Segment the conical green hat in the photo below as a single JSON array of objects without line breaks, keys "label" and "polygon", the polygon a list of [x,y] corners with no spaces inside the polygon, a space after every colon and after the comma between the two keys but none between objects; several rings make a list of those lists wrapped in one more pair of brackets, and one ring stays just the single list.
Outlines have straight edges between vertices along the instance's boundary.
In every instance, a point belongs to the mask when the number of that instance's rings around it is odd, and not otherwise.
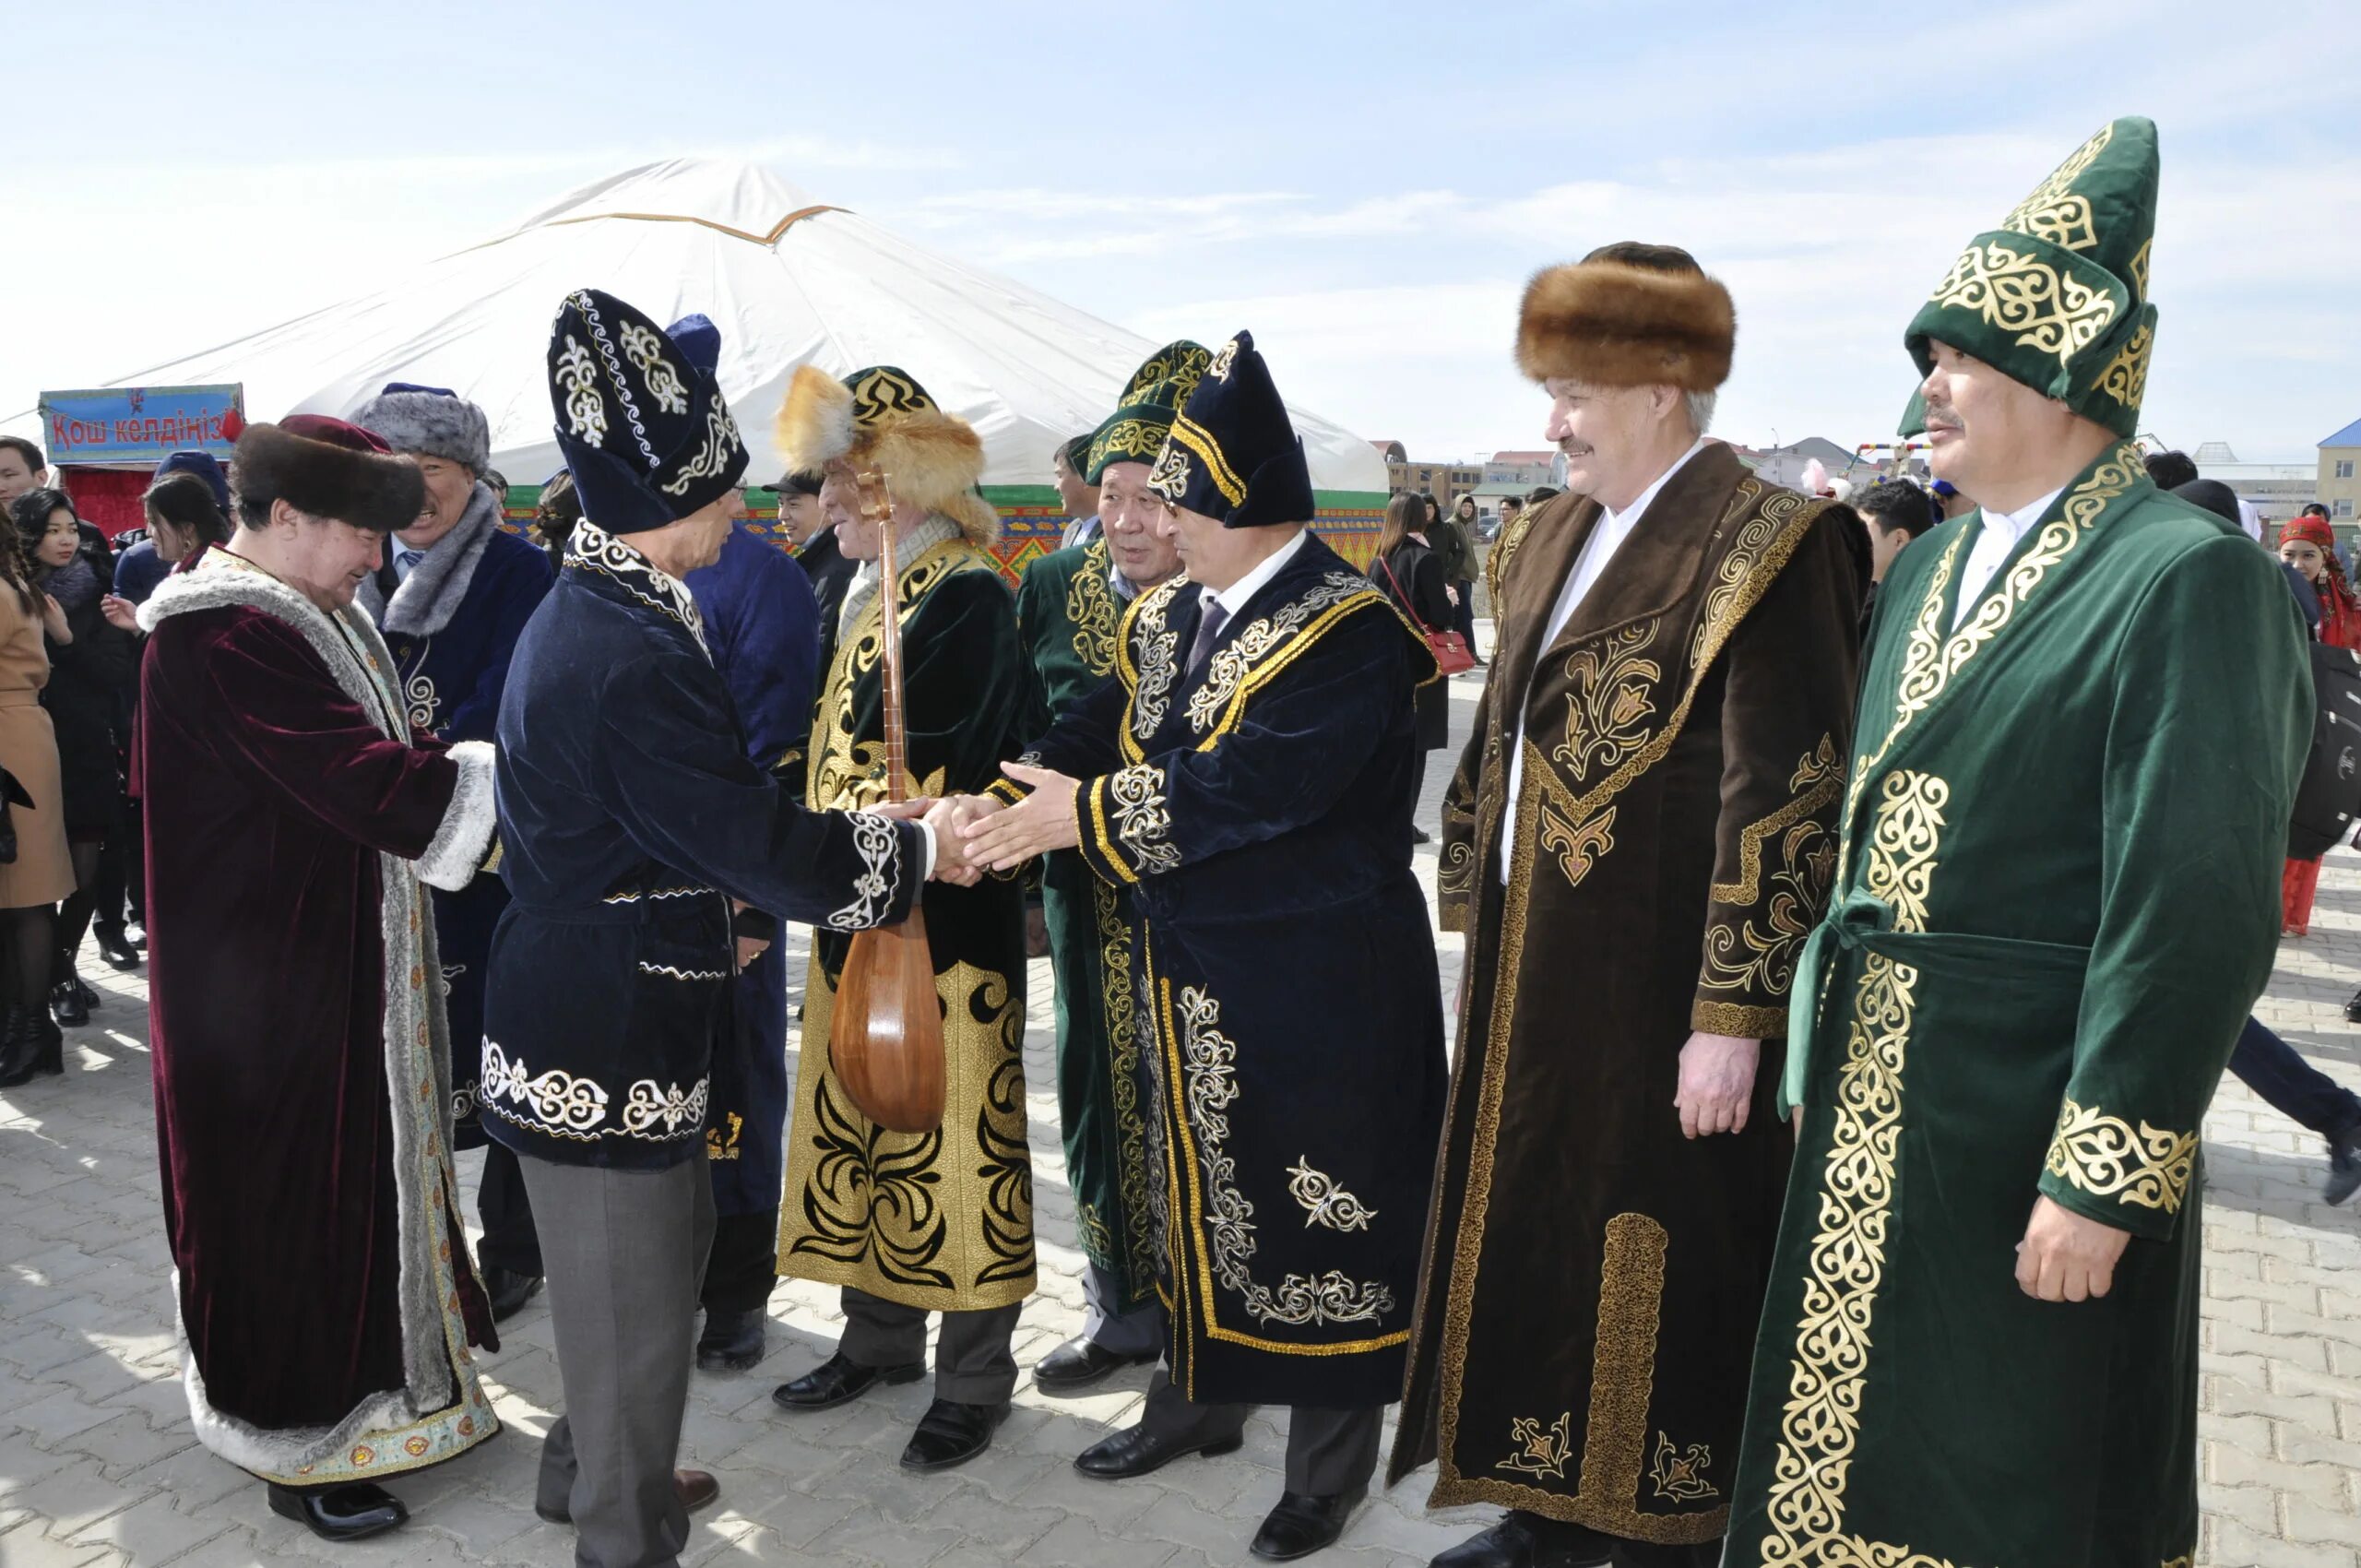
[{"label": "conical green hat", "polygon": [[1213,355],[1194,341],[1183,339],[1163,346],[1137,368],[1121,397],[1118,409],[1095,431],[1086,455],[1085,482],[1097,484],[1107,465],[1120,461],[1153,463],[1164,445],[1176,414],[1203,376]]},{"label": "conical green hat", "polygon": [[[2159,172],[2156,127],[2149,119],[2125,116],[2102,128],[2002,220],[1999,227],[1973,240],[1910,323],[1904,341],[1923,377],[1932,367],[1931,344],[1937,340],[1970,354],[2123,436],[2135,434],[2153,339],[2156,312],[2146,298]],[[1915,398],[1904,431],[1915,434],[1922,426]]]}]

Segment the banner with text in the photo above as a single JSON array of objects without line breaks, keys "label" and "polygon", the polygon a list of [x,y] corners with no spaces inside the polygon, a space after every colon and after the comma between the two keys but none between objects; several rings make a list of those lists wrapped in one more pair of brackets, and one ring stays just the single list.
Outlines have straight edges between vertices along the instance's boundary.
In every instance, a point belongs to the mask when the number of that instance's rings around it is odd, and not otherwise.
[{"label": "banner with text", "polygon": [[45,450],[52,465],[153,465],[176,449],[202,449],[225,461],[231,455],[235,437],[224,430],[224,418],[234,411],[243,420],[242,384],[213,386],[131,387],[42,392],[39,404]]}]

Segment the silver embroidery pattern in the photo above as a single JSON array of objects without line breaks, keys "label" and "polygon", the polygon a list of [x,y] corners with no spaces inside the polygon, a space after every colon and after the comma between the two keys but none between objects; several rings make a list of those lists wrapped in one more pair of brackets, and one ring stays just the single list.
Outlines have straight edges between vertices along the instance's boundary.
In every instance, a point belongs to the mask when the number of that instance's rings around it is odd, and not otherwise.
[{"label": "silver embroidery pattern", "polygon": [[1180,586],[1177,582],[1156,590],[1141,603],[1133,627],[1133,659],[1138,679],[1133,696],[1132,732],[1143,743],[1152,738],[1163,721],[1178,673],[1178,633],[1167,627],[1166,617]]},{"label": "silver embroidery pattern", "polygon": [[659,486],[667,494],[682,495],[698,478],[721,474],[740,440],[737,425],[724,405],[717,399],[709,405],[704,441],[697,452],[675,478]]},{"label": "silver embroidery pattern", "polygon": [[565,410],[570,435],[602,444],[608,429],[604,404],[595,386],[596,368],[588,350],[569,332],[557,368],[559,380],[565,391]]},{"label": "silver embroidery pattern", "polygon": [[1177,995],[1182,1028],[1185,1114],[1196,1137],[1204,1196],[1204,1222],[1216,1278],[1242,1299],[1246,1311],[1259,1322],[1295,1325],[1370,1322],[1394,1309],[1394,1298],[1382,1281],[1355,1283],[1337,1269],[1315,1277],[1288,1273],[1275,1289],[1252,1279],[1248,1266],[1256,1251],[1252,1204],[1236,1187],[1235,1161],[1225,1152],[1229,1129],[1225,1112],[1240,1095],[1235,1075],[1237,1047],[1219,1028],[1220,1004],[1201,988],[1185,985]]},{"label": "silver embroidery pattern", "polygon": [[[605,1119],[609,1094],[594,1081],[552,1068],[535,1076],[521,1058],[512,1063],[498,1043],[486,1039],[482,1048],[482,1071],[478,1092],[482,1109],[521,1125],[553,1135],[583,1141],[597,1141],[597,1128]],[[527,1113],[502,1104],[504,1100]]]},{"label": "silver embroidery pattern", "polygon": [[[701,1133],[706,1111],[710,1079],[701,1078],[686,1095],[676,1086],[659,1086],[652,1080],[642,1079],[632,1084],[622,1115],[624,1131],[632,1135],[660,1141],[681,1135],[684,1126],[692,1133]],[[664,1130],[660,1138],[651,1131],[660,1122]]]},{"label": "silver embroidery pattern", "polygon": [[1201,734],[1212,727],[1248,673],[1291,638],[1318,612],[1361,596],[1375,600],[1380,596],[1367,579],[1347,572],[1330,572],[1306,594],[1270,615],[1259,618],[1210,657],[1204,682],[1189,700],[1186,712],[1193,731]]},{"label": "silver embroidery pattern", "polygon": [[1184,449],[1168,437],[1147,481],[1148,487],[1169,504],[1176,505],[1187,493],[1189,459]]},{"label": "silver embroidery pattern", "polygon": [[[649,441],[629,381],[594,303],[587,291],[577,291],[568,301],[582,313],[606,370],[608,379],[619,399],[647,468],[652,470],[660,466],[660,459]],[[602,414],[599,427],[605,429]]]},{"label": "silver embroidery pattern", "polygon": [[1239,347],[1238,340],[1234,338],[1226,342],[1208,363],[1205,374],[1215,379],[1226,382],[1230,378]]},{"label": "silver embroidery pattern", "polygon": [[719,970],[684,969],[672,966],[639,960],[636,967],[641,973],[665,977],[684,981],[715,981],[728,978],[726,972]]},{"label": "silver embroidery pattern", "polygon": [[679,886],[642,891],[621,891],[605,896],[600,902],[610,905],[619,905],[635,903],[644,900],[657,900],[704,896],[714,893],[715,889],[700,886]]},{"label": "silver embroidery pattern", "polygon": [[609,576],[635,599],[684,625],[710,661],[711,656],[704,636],[702,615],[691,592],[682,582],[658,569],[635,549],[586,520],[576,523],[565,554],[568,563]]},{"label": "silver embroidery pattern", "polygon": [[854,832],[854,846],[867,868],[854,880],[854,900],[829,916],[826,922],[833,929],[851,931],[873,927],[884,909],[890,907],[900,884],[900,841],[891,820],[870,813],[848,813]]},{"label": "silver embroidery pattern", "polygon": [[1299,1156],[1298,1163],[1289,1169],[1289,1193],[1307,1212],[1306,1228],[1318,1224],[1343,1232],[1367,1230],[1377,1211],[1366,1207],[1358,1198],[1327,1175],[1309,1166],[1308,1156]]},{"label": "silver embroidery pattern", "polygon": [[433,681],[422,673],[411,676],[404,684],[404,694],[408,720],[414,731],[433,731],[439,697]]},{"label": "silver embroidery pattern", "polygon": [[1113,808],[1116,833],[1132,853],[1136,870],[1146,874],[1178,869],[1182,856],[1169,841],[1171,820],[1164,794],[1166,777],[1163,768],[1150,764],[1140,764],[1119,770],[1108,778],[1108,794]]},{"label": "silver embroidery pattern", "polygon": [[689,410],[687,392],[673,367],[662,356],[662,343],[658,334],[640,323],[627,323],[621,333],[624,354],[642,374],[649,394],[662,412],[684,415]]}]

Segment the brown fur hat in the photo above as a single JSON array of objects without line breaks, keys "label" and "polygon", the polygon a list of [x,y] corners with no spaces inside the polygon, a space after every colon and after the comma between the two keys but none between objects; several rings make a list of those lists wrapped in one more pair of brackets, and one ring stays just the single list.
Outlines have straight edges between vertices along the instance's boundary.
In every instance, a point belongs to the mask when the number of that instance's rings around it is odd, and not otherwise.
[{"label": "brown fur hat", "polygon": [[388,532],[413,525],[425,505],[423,477],[413,461],[391,455],[381,437],[344,422],[318,416],[292,416],[282,424],[260,423],[247,426],[235,441],[230,476],[241,516],[266,520],[271,501],[282,499],[300,512],[377,532]]},{"label": "brown fur hat", "polygon": [[1596,249],[1579,263],[1546,268],[1530,280],[1521,306],[1516,356],[1522,372],[1536,381],[1562,377],[1602,387],[1670,384],[1686,392],[1714,392],[1728,376],[1734,347],[1736,313],[1728,291],[1679,248],[1626,242]]},{"label": "brown fur hat", "polygon": [[970,541],[983,547],[997,540],[1001,527],[999,513],[975,488],[985,465],[982,442],[970,424],[943,411],[909,374],[891,366],[870,367],[842,380],[809,364],[797,368],[777,419],[774,439],[789,471],[817,472],[836,459],[881,469],[896,500],[950,517]]}]

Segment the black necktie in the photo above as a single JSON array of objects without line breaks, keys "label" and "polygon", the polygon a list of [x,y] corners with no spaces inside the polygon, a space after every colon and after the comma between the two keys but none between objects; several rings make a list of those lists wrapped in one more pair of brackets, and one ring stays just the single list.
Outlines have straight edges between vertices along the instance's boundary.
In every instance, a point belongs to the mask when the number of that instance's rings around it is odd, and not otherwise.
[{"label": "black necktie", "polygon": [[1204,666],[1228,617],[1228,612],[1216,598],[1209,593],[1202,598],[1200,623],[1194,636],[1185,673],[1192,677]]}]

